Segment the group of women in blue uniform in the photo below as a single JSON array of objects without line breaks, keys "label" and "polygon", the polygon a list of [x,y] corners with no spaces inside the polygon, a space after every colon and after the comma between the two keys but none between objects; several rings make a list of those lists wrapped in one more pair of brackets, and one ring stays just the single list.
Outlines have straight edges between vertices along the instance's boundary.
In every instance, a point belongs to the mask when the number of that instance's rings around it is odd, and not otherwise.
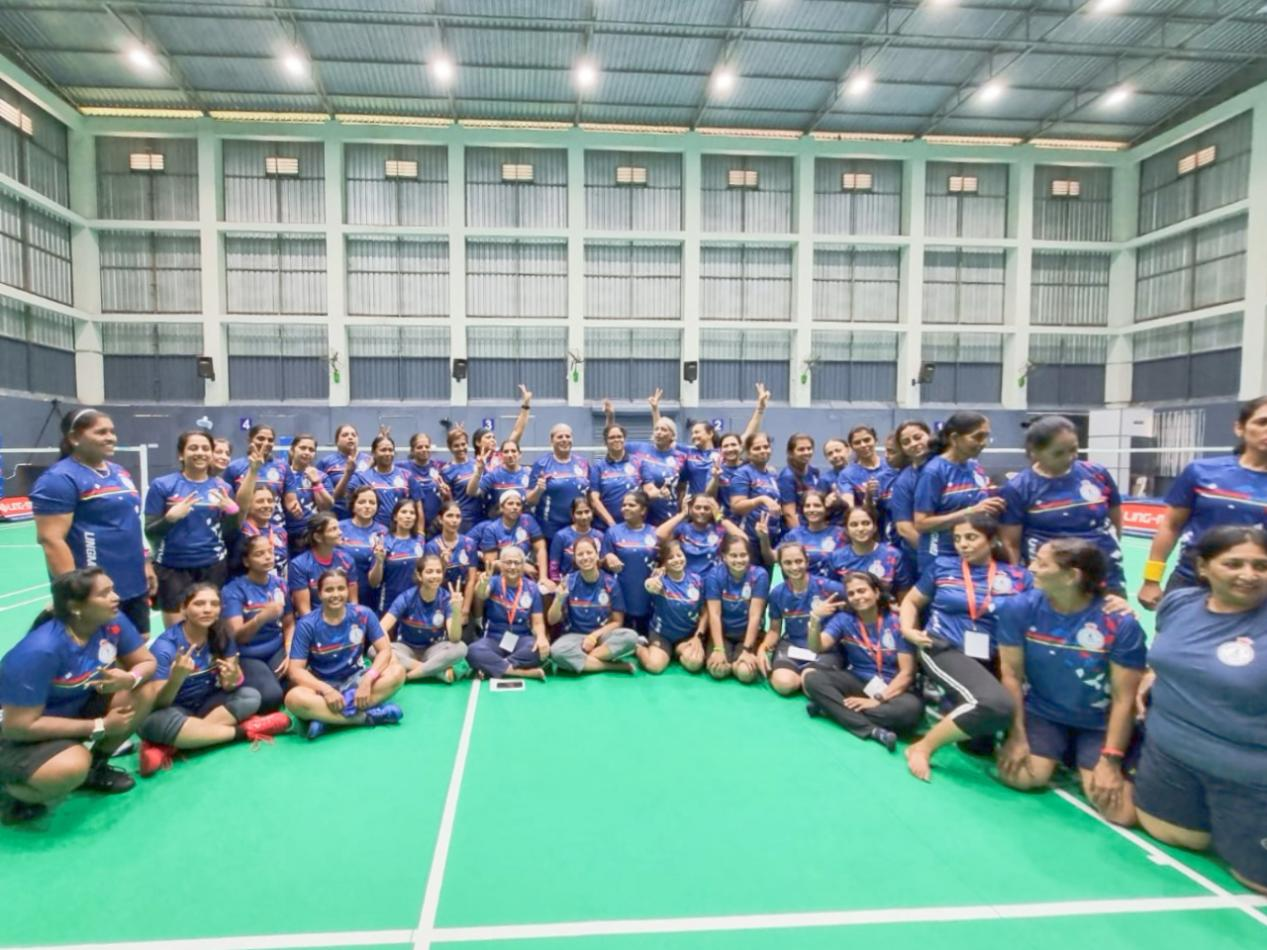
[{"label": "group of women in blue uniform", "polygon": [[[790,435],[781,467],[761,426],[768,396],[762,387],[745,431],[724,434],[695,421],[684,445],[652,395],[652,439],[634,442],[608,412],[602,458],[581,457],[565,424],[550,429],[550,451],[528,465],[518,446],[532,406],[527,389],[511,437],[450,427],[445,440],[452,460],[441,465],[425,432],[413,435],[404,461],[386,429],[362,453],[356,429],[341,425],[326,456],[312,434],[295,434],[281,459],[270,426],[252,428],[244,456],[230,459],[205,431],[186,431],[177,442],[178,469],[152,482],[144,502],[130,475],[111,459],[116,434],[106,413],[84,408],[63,419],[65,457],[45,472],[31,493],[39,536],[52,577],[52,605],[0,663],[0,776],[8,821],[28,820],[74,788],[124,792],[133,780],[109,758],[133,732],[141,738],[141,775],[169,767],[178,750],[272,737],[298,718],[309,739],[335,728],[400,722],[393,695],[411,679],[453,683],[465,675],[516,677],[682,668],[806,697],[808,712],[893,751],[902,737],[910,773],[929,781],[937,751],[952,741],[995,756],[999,780],[1020,790],[1044,787],[1061,764],[1077,769],[1087,798],[1109,819],[1186,847],[1214,847],[1251,888],[1267,884],[1267,533],[1267,397],[1246,403],[1236,421],[1237,453],[1191,463],[1170,489],[1138,597],[1159,619],[1151,648],[1128,604],[1119,540],[1122,500],[1108,470],[1079,458],[1074,424],[1056,415],[1034,421],[1024,435],[1029,465],[995,485],[978,458],[992,438],[987,416],[960,410],[936,425],[907,420],[884,439],[867,425],[825,443],[821,469],[809,434]],[[151,597],[167,628],[147,643]],[[1179,553],[1164,594],[1159,585],[1175,544]],[[917,737],[928,711],[936,723]]]}]

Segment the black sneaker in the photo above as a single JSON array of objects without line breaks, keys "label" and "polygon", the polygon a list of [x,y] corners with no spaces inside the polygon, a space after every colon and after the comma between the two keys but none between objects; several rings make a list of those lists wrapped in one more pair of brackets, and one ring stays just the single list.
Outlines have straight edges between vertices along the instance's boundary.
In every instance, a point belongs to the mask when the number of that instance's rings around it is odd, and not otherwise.
[{"label": "black sneaker", "polygon": [[811,718],[816,718],[820,717],[825,713],[819,704],[812,702],[808,702],[806,705],[806,714]]},{"label": "black sneaker", "polygon": [[893,731],[878,727],[874,727],[871,733],[870,738],[884,746],[889,753],[895,752],[897,741],[897,736]]},{"label": "black sneaker", "polygon": [[46,804],[38,803],[30,803],[14,799],[7,799],[0,814],[0,824],[7,826],[19,825],[40,819],[49,812]]},{"label": "black sneaker", "polygon": [[94,762],[81,786],[82,789],[110,794],[116,794],[130,791],[135,785],[135,781],[131,775],[123,769],[109,765],[108,760],[103,759]]}]

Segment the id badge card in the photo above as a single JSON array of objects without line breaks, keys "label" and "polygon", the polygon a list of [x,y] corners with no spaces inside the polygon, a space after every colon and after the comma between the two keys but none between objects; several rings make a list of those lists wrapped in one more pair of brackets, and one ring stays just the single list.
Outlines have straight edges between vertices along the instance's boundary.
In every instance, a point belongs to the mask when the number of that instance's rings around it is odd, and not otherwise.
[{"label": "id badge card", "polygon": [[790,645],[787,654],[790,659],[800,662],[814,662],[818,659],[818,655],[813,651],[803,647]]},{"label": "id badge card", "polygon": [[964,637],[964,652],[968,657],[981,660],[990,660],[990,634],[977,630],[966,630]]},{"label": "id badge card", "polygon": [[504,633],[499,643],[499,647],[506,652],[512,652],[516,649],[519,639],[519,635],[509,631]]},{"label": "id badge card", "polygon": [[882,699],[888,685],[884,679],[877,675],[872,677],[864,686],[864,693],[870,698],[878,701]]}]

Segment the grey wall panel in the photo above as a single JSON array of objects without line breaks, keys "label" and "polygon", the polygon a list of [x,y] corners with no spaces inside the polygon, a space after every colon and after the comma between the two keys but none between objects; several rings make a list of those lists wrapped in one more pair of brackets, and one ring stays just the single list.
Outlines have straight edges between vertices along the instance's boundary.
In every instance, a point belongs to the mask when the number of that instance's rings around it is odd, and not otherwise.
[{"label": "grey wall panel", "polygon": [[[994,163],[967,163],[929,162],[926,167],[926,233],[930,236],[980,237],[985,238],[1007,236],[1008,166]],[[951,176],[958,177],[969,176],[977,178],[978,188],[976,193],[952,192],[949,184]]]},{"label": "grey wall panel", "polygon": [[[902,185],[902,162],[861,159],[832,159],[818,158],[815,163],[815,231],[821,234],[898,235],[901,229]],[[847,191],[842,188],[842,177],[845,172],[871,174],[872,186],[871,191]]]},{"label": "grey wall panel", "polygon": [[[586,227],[598,230],[680,230],[682,226],[681,157],[675,154],[649,152],[587,151],[585,155],[585,181]],[[638,166],[646,169],[646,183],[642,185],[616,184],[616,169],[622,166]]]},{"label": "grey wall panel", "polygon": [[1246,263],[1246,216],[1239,216],[1192,230],[1140,248],[1137,254],[1136,322],[1244,298]]},{"label": "grey wall panel", "polygon": [[[559,149],[469,148],[465,151],[466,169],[466,223],[473,227],[567,228],[567,152]],[[533,166],[533,180],[529,182],[504,182],[501,177],[503,164],[528,164]]]},{"label": "grey wall panel", "polygon": [[1190,358],[1189,376],[1190,380],[1189,391],[1185,398],[1192,399],[1206,398],[1219,396],[1233,398],[1237,395],[1240,383],[1241,349],[1239,348],[1194,354]]},{"label": "grey wall panel", "polygon": [[7,122],[0,123],[0,171],[22,184],[64,206],[69,206],[67,129],[64,125],[14,88],[0,80],[0,100],[19,111],[30,131],[25,133]]},{"label": "grey wall panel", "polygon": [[963,405],[998,403],[1001,397],[1002,367],[998,363],[948,362],[938,360],[936,364],[934,379],[931,383],[921,384],[921,400],[930,403],[945,403]]},{"label": "grey wall panel", "polygon": [[[791,158],[732,155],[704,155],[701,159],[701,229],[707,232],[783,233],[791,231],[793,222],[792,201],[793,164]],[[758,185],[756,189],[732,188],[728,186],[728,174],[733,169],[757,171]]]},{"label": "grey wall panel", "polygon": [[5,380],[3,388],[22,391],[32,390],[28,362],[27,345],[25,341],[0,336],[0,379]]},{"label": "grey wall panel", "polygon": [[[353,143],[345,146],[345,174],[346,218],[348,223],[390,226],[444,226],[447,221],[447,149],[439,147]],[[390,159],[417,162],[417,179],[386,178],[385,164]]]},{"label": "grey wall panel", "polygon": [[900,289],[900,251],[856,248],[816,248],[814,252],[813,307],[815,321],[849,321],[896,322],[898,318]]},{"label": "grey wall panel", "polygon": [[925,251],[924,268],[924,320],[929,323],[1002,323],[1005,307],[1006,252],[1001,251],[937,248],[929,248]]},{"label": "grey wall panel", "polygon": [[706,245],[701,248],[700,315],[702,319],[789,320],[791,316],[792,282],[792,252],[790,248],[756,246]]},{"label": "grey wall panel", "polygon": [[1032,258],[1031,321],[1037,325],[1072,325],[1107,326],[1109,299],[1108,294],[1111,257],[1107,254],[1035,251]]},{"label": "grey wall panel", "polygon": [[700,363],[700,398],[709,401],[735,401],[750,399],[757,383],[762,383],[770,390],[772,400],[780,402],[787,402],[789,389],[789,362],[777,360],[746,360],[702,359]]},{"label": "grey wall panel", "polygon": [[1057,409],[1069,406],[1102,406],[1104,402],[1105,382],[1105,366],[1059,365],[1040,365],[1031,369],[1026,380],[1027,405],[1031,408],[1050,408]]},{"label": "grey wall panel", "polygon": [[474,317],[530,317],[565,318],[567,311],[567,245],[561,242],[477,241],[467,241],[467,313]]},{"label": "grey wall panel", "polygon": [[566,382],[567,364],[565,358],[551,359],[545,358],[533,359],[482,357],[471,359],[469,366],[468,391],[472,399],[507,399],[518,398],[518,382],[526,385],[538,399],[566,399]]},{"label": "grey wall panel", "polygon": [[351,397],[354,401],[447,400],[449,396],[449,362],[447,358],[374,358],[353,356],[349,360]]},{"label": "grey wall panel", "polygon": [[584,366],[585,398],[594,402],[608,398],[619,400],[642,400],[657,387],[662,388],[665,400],[674,401],[680,399],[680,361],[638,357],[621,359],[587,359]]},{"label": "grey wall panel", "polygon": [[1132,400],[1136,402],[1146,402],[1170,399],[1186,399],[1189,389],[1188,370],[1189,356],[1177,356],[1157,360],[1139,361],[1134,364],[1132,370]]},{"label": "grey wall panel", "polygon": [[[1247,112],[1189,138],[1147,159],[1140,164],[1138,232],[1144,234],[1208,211],[1244,199],[1248,192],[1250,145],[1252,133],[1252,113]],[[1186,173],[1179,172],[1179,159],[1211,146],[1216,149],[1214,162]]]},{"label": "grey wall panel", "polygon": [[829,362],[819,362],[814,368],[811,378],[811,398],[815,401],[844,402],[893,402],[896,394],[897,366],[894,362]]},{"label": "grey wall panel", "polygon": [[[223,144],[224,174],[224,216],[226,221],[296,223],[323,223],[325,214],[324,177],[324,145],[318,142],[225,140]],[[294,176],[267,175],[266,159],[270,157],[296,158],[299,164],[299,174]]]},{"label": "grey wall panel", "polygon": [[[1036,240],[1111,241],[1111,199],[1112,169],[1077,166],[1055,166],[1039,165],[1034,169],[1033,232]],[[1076,181],[1081,189],[1078,197],[1053,197],[1051,185],[1054,180]]]},{"label": "grey wall panel", "polygon": [[585,317],[590,318],[607,318],[673,320],[681,318],[681,246],[598,243],[589,242],[585,247]]},{"label": "grey wall panel", "polygon": [[75,353],[31,343],[28,347],[28,354],[31,388],[35,391],[73,397],[76,393]]},{"label": "grey wall panel", "polygon": [[[199,217],[197,147],[195,139],[142,138],[99,136],[95,140],[97,155],[98,217],[116,220],[154,220],[195,221]],[[163,155],[164,168],[163,172],[135,172],[130,169],[130,155],[135,152],[155,153]]]}]

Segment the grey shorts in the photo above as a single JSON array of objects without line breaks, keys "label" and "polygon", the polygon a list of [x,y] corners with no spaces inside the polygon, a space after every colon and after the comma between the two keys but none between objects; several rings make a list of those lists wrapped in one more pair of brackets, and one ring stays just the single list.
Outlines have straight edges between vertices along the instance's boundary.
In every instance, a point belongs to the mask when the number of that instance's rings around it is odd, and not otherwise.
[{"label": "grey shorts", "polygon": [[812,666],[825,669],[836,669],[841,667],[840,655],[835,651],[817,654],[817,659],[813,661],[792,659],[789,655],[790,648],[794,645],[789,641],[783,638],[776,646],[771,664],[771,670],[783,669],[801,672]]},{"label": "grey shorts", "polygon": [[[551,645],[550,657],[557,667],[574,672],[581,672],[589,655],[581,648],[586,634],[568,632],[561,635]],[[631,628],[622,627],[608,632],[600,642],[608,647],[613,661],[621,661],[633,654],[637,641],[637,632]]]},{"label": "grey shorts", "polygon": [[212,693],[199,709],[193,710],[177,705],[173,705],[151,712],[141,724],[137,732],[140,737],[148,742],[165,745],[174,744],[185,722],[191,717],[202,718],[221,706],[229,710],[237,722],[247,719],[259,709],[262,699],[261,695],[254,687],[242,686],[231,692],[218,690]]}]

